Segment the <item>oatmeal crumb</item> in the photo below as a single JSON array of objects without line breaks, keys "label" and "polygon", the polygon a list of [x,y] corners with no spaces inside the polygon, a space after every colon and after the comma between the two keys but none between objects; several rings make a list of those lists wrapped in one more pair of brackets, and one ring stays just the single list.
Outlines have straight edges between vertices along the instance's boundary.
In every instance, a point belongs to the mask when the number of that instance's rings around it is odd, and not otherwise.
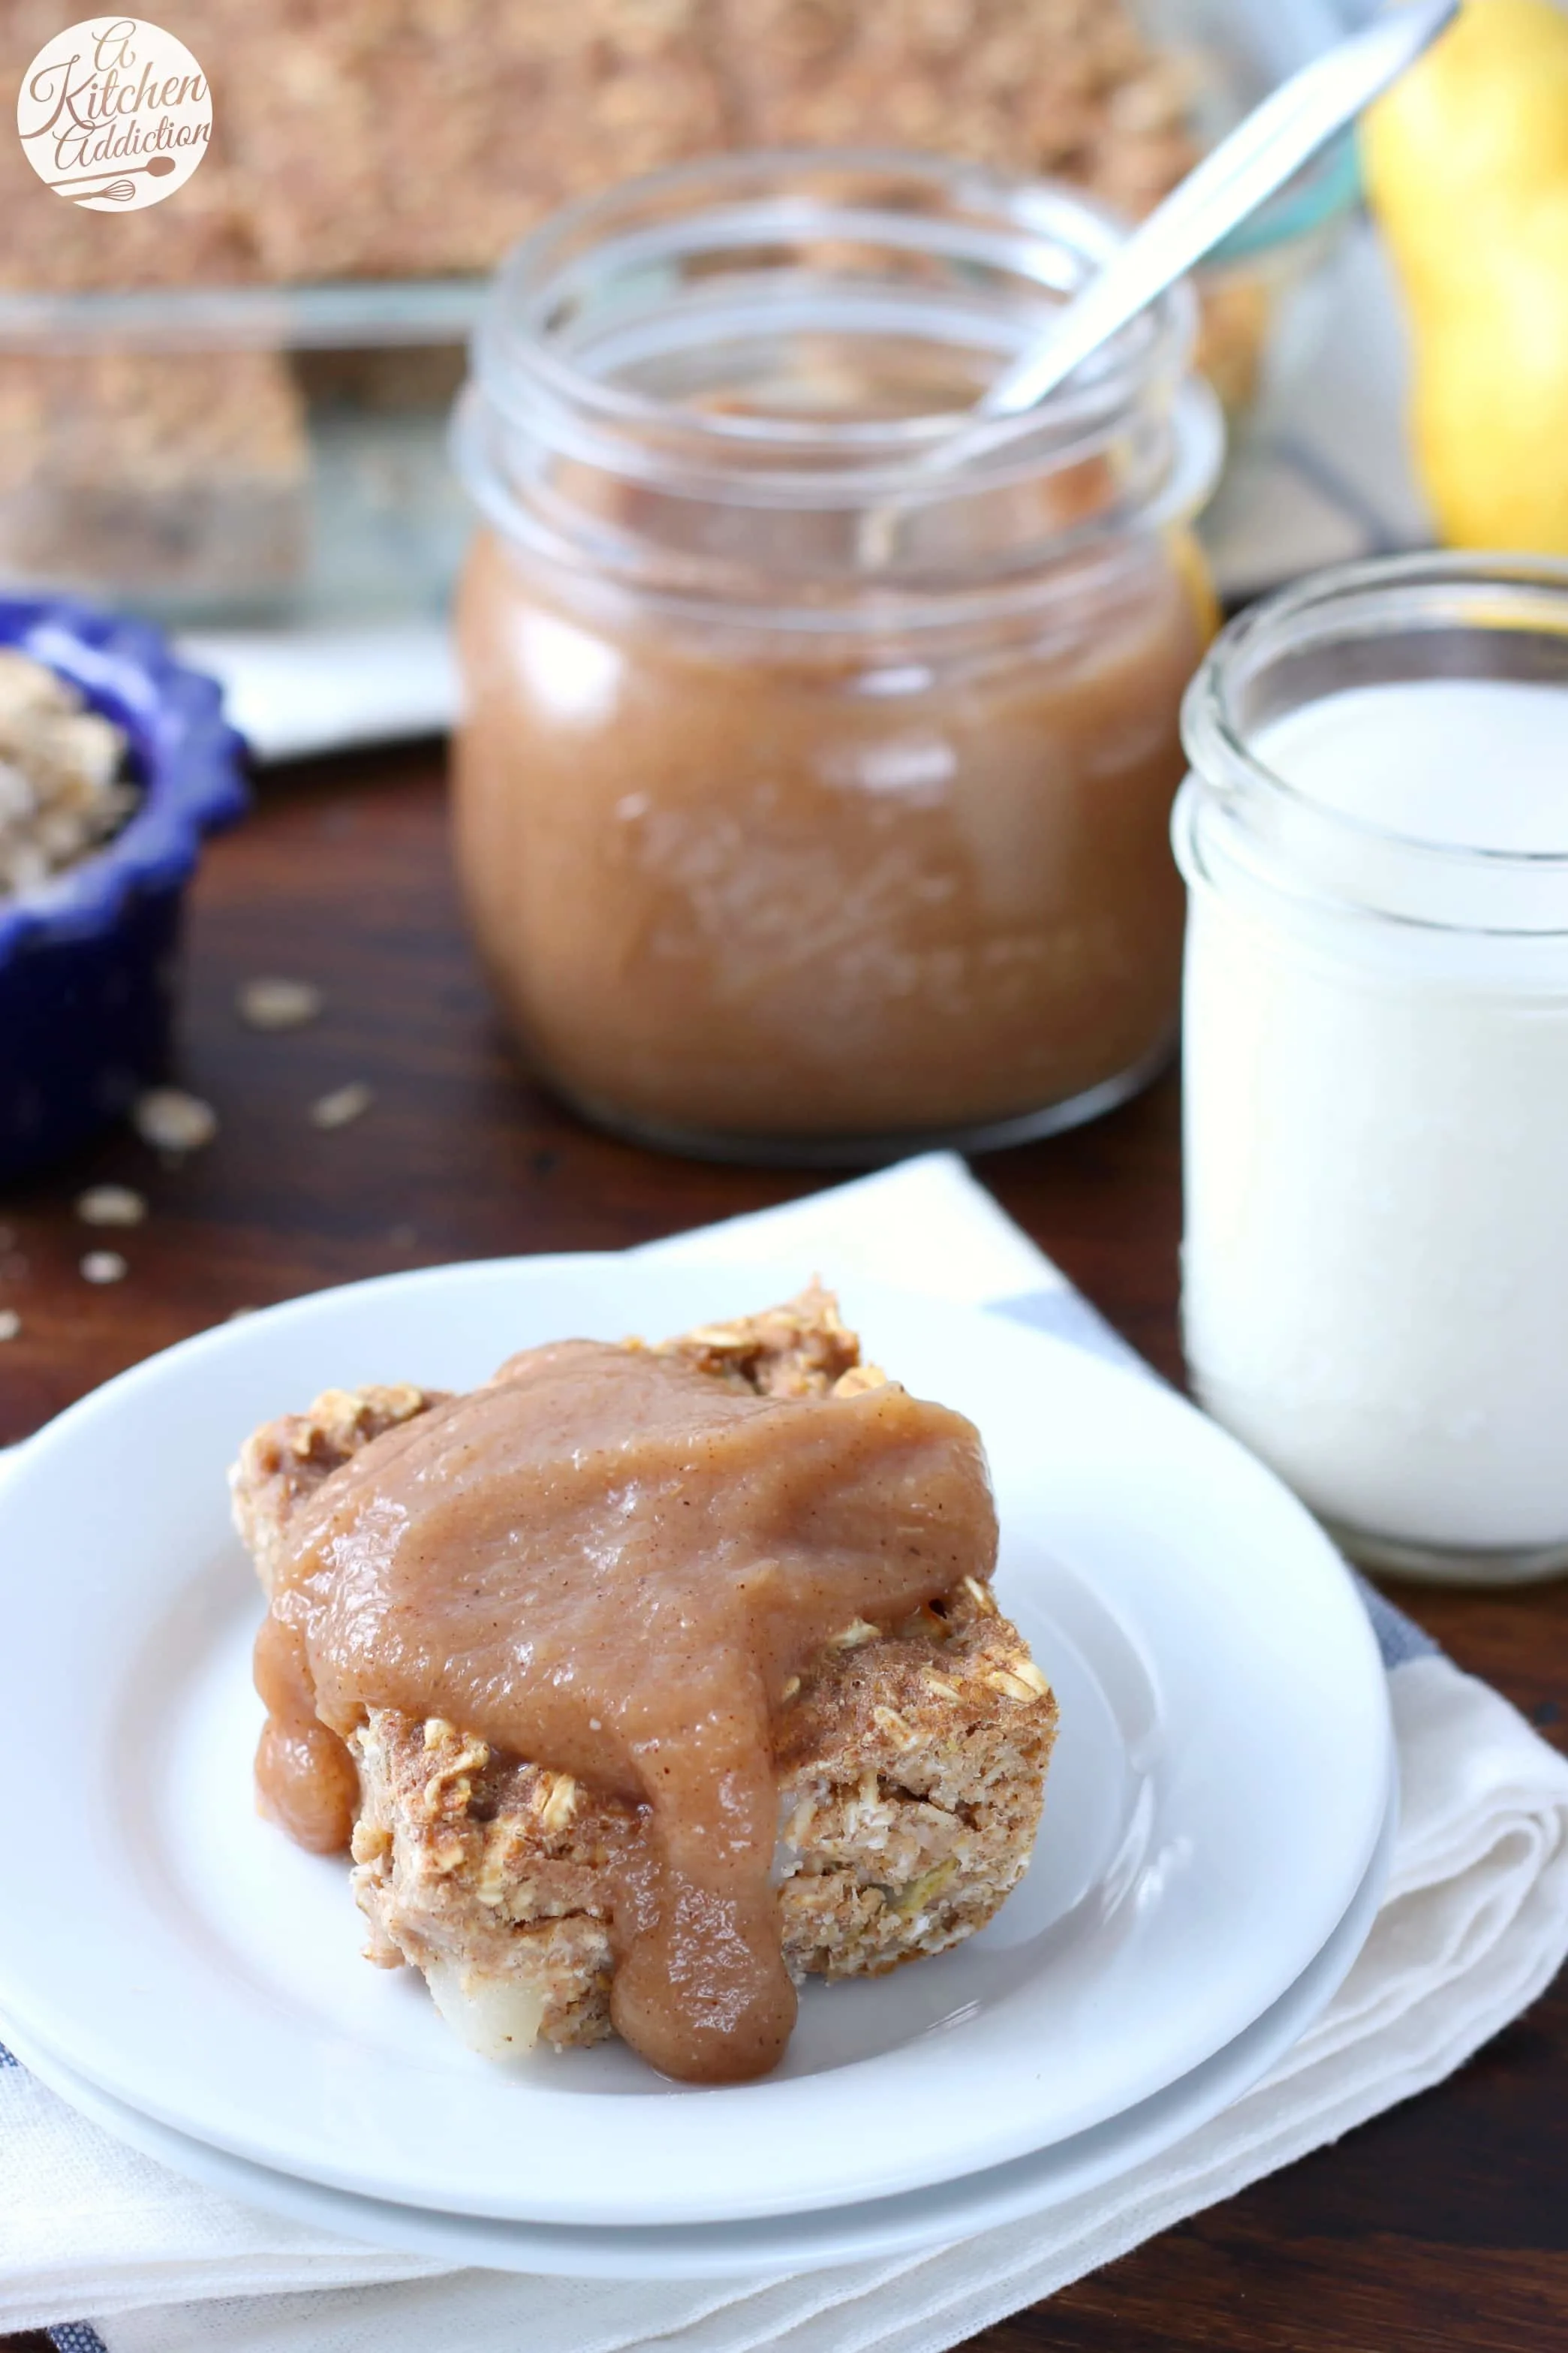
[{"label": "oatmeal crumb", "polygon": [[373,1104],[373,1090],[364,1082],[353,1081],[318,1099],[311,1106],[310,1115],[312,1124],[321,1130],[332,1130],[345,1125],[359,1118]]},{"label": "oatmeal crumb", "polygon": [[577,1806],[578,1786],[573,1775],[563,1772],[543,1774],[534,1795],[534,1803],[542,1829],[549,1833],[555,1833],[564,1830],[574,1819]]},{"label": "oatmeal crumb", "polygon": [[983,1680],[993,1688],[1013,1700],[1028,1704],[1047,1694],[1048,1687],[1043,1675],[1030,1662],[1020,1661],[1015,1668],[999,1667],[984,1674]]},{"label": "oatmeal crumb", "polygon": [[111,1250],[89,1251],[80,1261],[80,1272],[89,1282],[100,1285],[121,1282],[128,1272],[128,1262],[121,1253]]},{"label": "oatmeal crumb", "polygon": [[21,1315],[14,1309],[0,1310],[0,1344],[16,1340],[23,1330]]},{"label": "oatmeal crumb", "polygon": [[322,991],[308,980],[265,975],[245,982],[237,992],[237,1006],[241,1018],[248,1027],[264,1031],[278,1031],[305,1026],[320,1017],[324,1002]]},{"label": "oatmeal crumb", "polygon": [[156,1150],[182,1154],[202,1148],[212,1141],[218,1129],[217,1116],[210,1104],[184,1091],[174,1088],[155,1088],[145,1092],[135,1101],[131,1117],[141,1138]]},{"label": "oatmeal crumb", "polygon": [[854,1649],[879,1638],[881,1630],[879,1627],[865,1620],[857,1618],[829,1639],[827,1647],[836,1650]]},{"label": "oatmeal crumb", "polygon": [[110,1184],[89,1187],[78,1197],[75,1206],[78,1218],[86,1224],[101,1227],[130,1228],[140,1225],[147,1216],[148,1205],[143,1196],[131,1187]]},{"label": "oatmeal crumb", "polygon": [[914,1746],[918,1736],[905,1717],[897,1710],[885,1704],[874,1706],[872,1713],[873,1722],[884,1735],[901,1748]]}]

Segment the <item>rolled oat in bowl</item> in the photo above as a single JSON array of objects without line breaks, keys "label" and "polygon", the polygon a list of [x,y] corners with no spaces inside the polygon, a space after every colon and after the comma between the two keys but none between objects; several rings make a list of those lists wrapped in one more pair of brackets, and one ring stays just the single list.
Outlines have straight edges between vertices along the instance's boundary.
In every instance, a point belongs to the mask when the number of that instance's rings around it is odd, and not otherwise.
[{"label": "rolled oat in bowl", "polygon": [[100,847],[116,832],[137,803],[137,792],[125,770],[129,738],[111,720],[88,707],[79,688],[16,647],[0,646],[0,896],[26,893]]},{"label": "rolled oat in bowl", "polygon": [[0,597],[0,1183],[63,1156],[123,1112],[166,1071],[183,898],[204,834],[237,818],[245,806],[241,740],[224,721],[218,686],[177,661],[156,629],[66,600]]}]

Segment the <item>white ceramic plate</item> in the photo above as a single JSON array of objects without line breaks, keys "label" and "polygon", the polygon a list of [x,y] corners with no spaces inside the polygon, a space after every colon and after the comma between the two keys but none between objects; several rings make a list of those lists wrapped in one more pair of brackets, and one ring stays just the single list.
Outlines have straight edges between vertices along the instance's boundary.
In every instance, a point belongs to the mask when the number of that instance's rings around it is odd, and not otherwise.
[{"label": "white ceramic plate", "polygon": [[273,2172],[163,2126],[85,2083],[35,2044],[19,2053],[46,2084],[117,2137],[190,2178],[239,2200],[336,2235],[463,2266],[600,2279],[692,2279],[773,2275],[922,2251],[1040,2213],[1119,2177],[1195,2131],[1255,2084],[1331,2000],[1362,1948],[1382,1899],[1397,1826],[1397,1787],[1391,1783],[1383,1832],[1361,1889],[1323,1950],[1283,1997],[1221,2052],[1162,2093],[1090,2131],[1010,2163],[902,2196],[782,2218],[708,2225],[606,2229],[496,2221],[396,2205]]},{"label": "white ceramic plate", "polygon": [[1382,1820],[1391,1755],[1384,1677],[1364,1612],[1327,1540],[1268,1472],[1161,1387],[1001,1320],[847,1280],[844,1303],[879,1361],[977,1419],[991,1454],[1005,1534],[999,1588],[1058,1688],[1065,1722],[1034,1867],[994,1925],[956,1952],[875,1983],[809,1989],[786,2065],[764,2084],[711,2092],[668,2086],[618,2046],[491,2067],[453,2042],[412,1976],[368,1969],[341,1866],[302,1854],[253,1813],[247,1763],[258,1719],[245,1658],[259,1605],[227,1519],[223,1472],[248,1427],[329,1386],[401,1377],[461,1387],[520,1346],[567,1334],[658,1333],[760,1303],[810,1269],[668,1268],[615,1258],[507,1261],[430,1271],[318,1295],[212,1332],[121,1377],[39,1433],[0,1490],[7,1639],[0,1663],[0,1846],[8,1859],[0,1936],[0,2010],[79,2077],[162,2124],[260,2166],[372,2198],[449,2212],[574,2226],[707,2225],[901,2195],[1064,2141],[1150,2099],[1221,2052],[1284,1995],[1326,1943],[1364,1880]]}]

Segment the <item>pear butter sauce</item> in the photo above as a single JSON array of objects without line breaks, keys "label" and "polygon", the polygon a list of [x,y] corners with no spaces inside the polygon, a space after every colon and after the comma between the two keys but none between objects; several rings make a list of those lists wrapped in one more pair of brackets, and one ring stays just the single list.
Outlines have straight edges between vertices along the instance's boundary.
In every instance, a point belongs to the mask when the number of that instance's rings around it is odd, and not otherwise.
[{"label": "pear butter sauce", "polygon": [[489,523],[471,554],[458,615],[466,712],[457,747],[455,805],[458,871],[485,968],[534,1070],[594,1118],[648,1140],[717,1154],[869,1159],[932,1138],[1004,1141],[1089,1116],[1134,1089],[1163,1059],[1175,1024],[1183,912],[1166,828],[1181,769],[1178,705],[1211,625],[1201,566],[1179,521],[1205,491],[1218,448],[1210,403],[1184,376],[1193,318],[1184,290],[1125,332],[1100,372],[951,472],[917,467],[1047,310],[1108,251],[1114,231],[1081,200],[948,164],[805,157],[725,161],[642,183],[571,212],[518,250],[499,279],[456,429],[459,462]]},{"label": "pear butter sauce", "polygon": [[263,1804],[302,1844],[329,1852],[348,1844],[358,1791],[344,1738],[374,1706],[444,1718],[513,1757],[546,1762],[639,1808],[640,1831],[615,1891],[612,2019],[619,2034],[668,2075],[705,2083],[763,2074],[781,2057],[796,2014],[771,1876],[778,1825],[771,1724],[791,1678],[858,1618],[888,1627],[995,1565],[997,1523],[980,1436],[963,1417],[889,1385],[852,1396],[784,1399],[730,1389],[688,1361],[589,1342],[564,1342],[516,1356],[489,1384],[379,1436],[332,1473],[300,1513],[257,1647],[257,1683],[269,1713],[257,1764]]}]

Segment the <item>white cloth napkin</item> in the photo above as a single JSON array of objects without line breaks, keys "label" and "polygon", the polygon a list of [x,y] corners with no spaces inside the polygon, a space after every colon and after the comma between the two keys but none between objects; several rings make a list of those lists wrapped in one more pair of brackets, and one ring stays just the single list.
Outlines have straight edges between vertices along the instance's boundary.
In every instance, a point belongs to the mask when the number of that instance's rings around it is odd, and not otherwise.
[{"label": "white cloth napkin", "polygon": [[[342,2243],[195,2188],[87,2124],[17,2067],[0,2067],[0,2330],[94,2316],[55,2335],[71,2353],[626,2353],[657,2340],[670,2353],[937,2353],[1444,2077],[1542,1991],[1568,1950],[1568,1767],[1494,1692],[1455,1669],[1392,1612],[1383,1634],[1401,1757],[1404,1801],[1390,1891],[1366,1948],[1332,2006],[1262,2084],[1166,2154],[1038,2218],[992,2231],[938,2253],[760,2282],[618,2284],[456,2271]],[[846,1267],[1020,1315],[1090,1346],[1123,1347],[954,1158],[934,1155],[778,1210],[650,1247],[666,1259],[813,1254],[827,1276]]]}]

